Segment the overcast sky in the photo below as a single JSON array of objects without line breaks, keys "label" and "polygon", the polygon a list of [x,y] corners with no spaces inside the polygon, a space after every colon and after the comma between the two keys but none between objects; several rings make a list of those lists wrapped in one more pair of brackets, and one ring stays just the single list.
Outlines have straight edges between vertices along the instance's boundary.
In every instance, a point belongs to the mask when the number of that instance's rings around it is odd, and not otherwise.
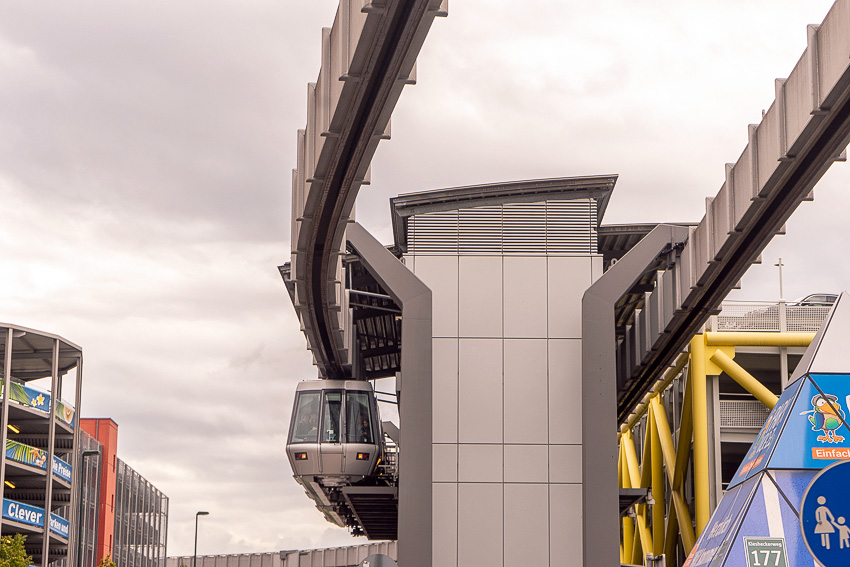
[{"label": "overcast sky", "polygon": [[[289,196],[297,130],[306,124],[306,85],[319,74],[321,28],[332,24],[337,0],[151,0],[0,1],[0,320],[63,335],[85,350],[83,416],[113,418],[119,425],[119,456],[171,497],[168,555],[191,554],[195,511],[211,511],[201,522],[198,552],[222,554],[364,543],[325,522],[293,480],[283,450],[295,383],[316,374],[276,267],[289,259]],[[724,163],[736,161],[747,141],[747,124],[756,123],[774,98],[774,78],[787,76],[806,46],[806,24],[823,21],[830,0],[744,0],[698,3],[669,1],[451,0],[449,18],[436,20],[419,59],[418,86],[406,87],[393,118],[393,140],[381,143],[373,164],[373,183],[358,198],[358,219],[387,244],[391,239],[388,198],[403,192],[518,179],[619,173],[620,177],[604,223],[700,221],[705,198],[716,194],[724,180]],[[803,204],[734,297],[778,299],[777,257],[783,257],[786,297],[850,288],[850,268],[845,260],[848,164],[836,164],[817,188],[815,202]]]}]

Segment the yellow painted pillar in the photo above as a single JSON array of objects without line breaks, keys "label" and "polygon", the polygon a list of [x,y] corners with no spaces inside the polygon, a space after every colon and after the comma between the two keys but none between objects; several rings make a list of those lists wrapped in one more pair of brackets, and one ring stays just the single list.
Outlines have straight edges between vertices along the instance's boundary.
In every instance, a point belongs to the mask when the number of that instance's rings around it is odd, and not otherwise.
[{"label": "yellow painted pillar", "polygon": [[692,401],[694,441],[694,475],[695,497],[696,534],[698,538],[705,528],[710,518],[710,486],[707,414],[705,336],[700,334],[693,337],[690,344],[691,361]]},{"label": "yellow painted pillar", "polygon": [[650,406],[650,416],[647,422],[650,426],[648,433],[650,437],[650,452],[652,497],[655,503],[652,507],[652,521],[653,555],[661,555],[664,551],[665,525],[665,483],[663,467],[663,458],[660,440],[653,413],[657,411],[664,411],[663,407],[656,403],[654,407]]},{"label": "yellow painted pillar", "polygon": [[[622,521],[623,555],[623,562],[630,561],[632,554],[632,549],[634,542],[634,524],[633,519],[627,516],[623,516]],[[621,436],[620,458],[621,478],[621,488],[631,488],[630,476],[628,470],[625,453],[625,445],[628,431]]]}]

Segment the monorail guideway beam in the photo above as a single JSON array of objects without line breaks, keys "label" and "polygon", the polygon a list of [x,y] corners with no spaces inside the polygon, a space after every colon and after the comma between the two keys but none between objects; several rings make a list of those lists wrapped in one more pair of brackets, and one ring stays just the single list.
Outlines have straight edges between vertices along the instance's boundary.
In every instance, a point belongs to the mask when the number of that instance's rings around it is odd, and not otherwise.
[{"label": "monorail guideway beam", "polygon": [[361,184],[368,183],[369,165],[380,139],[388,138],[390,116],[405,84],[415,83],[415,61],[435,16],[446,15],[446,0],[341,0],[333,27],[323,31],[322,64],[317,82],[309,85],[307,128],[298,132],[298,167],[293,172],[291,277],[294,284],[294,305],[322,378],[347,379],[351,361],[351,336],[346,324],[346,300],[340,281],[345,228],[352,216],[354,203]]},{"label": "monorail guideway beam", "polygon": [[[616,483],[616,425],[625,422],[689,340],[701,327],[803,200],[835,160],[840,159],[850,137],[850,0],[837,0],[820,26],[808,26],[808,47],[786,80],[776,80],[776,98],[758,125],[749,126],[749,141],[737,162],[726,166],[726,181],[716,196],[706,200],[706,214],[697,227],[688,229],[686,241],[662,255],[649,244],[635,247],[633,259],[624,267],[613,266],[586,294],[583,303],[583,407],[594,407],[594,421],[583,426],[584,566],[589,567],[617,565],[618,513],[615,495],[605,496]],[[650,274],[655,286],[651,293],[635,288],[623,291],[612,279],[634,281]],[[633,314],[621,313],[626,295],[643,295]],[[615,390],[617,409],[612,411]],[[616,375],[616,386],[609,383]]]}]

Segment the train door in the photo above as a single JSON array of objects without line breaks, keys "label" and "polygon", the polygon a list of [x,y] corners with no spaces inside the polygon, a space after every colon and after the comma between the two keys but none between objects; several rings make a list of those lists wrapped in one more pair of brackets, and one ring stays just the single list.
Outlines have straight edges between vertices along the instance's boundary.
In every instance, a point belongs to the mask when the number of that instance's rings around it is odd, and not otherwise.
[{"label": "train door", "polygon": [[344,470],[342,427],[343,392],[339,390],[325,390],[323,394],[320,436],[320,455],[321,469],[324,474],[341,474]]}]

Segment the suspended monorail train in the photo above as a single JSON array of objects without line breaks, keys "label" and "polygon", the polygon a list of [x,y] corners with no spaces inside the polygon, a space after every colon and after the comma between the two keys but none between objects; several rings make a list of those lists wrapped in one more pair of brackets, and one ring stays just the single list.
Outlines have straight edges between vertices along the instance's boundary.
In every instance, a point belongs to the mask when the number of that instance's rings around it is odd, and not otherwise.
[{"label": "suspended monorail train", "polygon": [[299,383],[297,387],[287,446],[287,453],[295,478],[306,488],[317,483],[324,487],[340,487],[357,483],[375,474],[382,452],[383,435],[376,401],[371,384],[367,381],[353,380],[312,380]]}]

